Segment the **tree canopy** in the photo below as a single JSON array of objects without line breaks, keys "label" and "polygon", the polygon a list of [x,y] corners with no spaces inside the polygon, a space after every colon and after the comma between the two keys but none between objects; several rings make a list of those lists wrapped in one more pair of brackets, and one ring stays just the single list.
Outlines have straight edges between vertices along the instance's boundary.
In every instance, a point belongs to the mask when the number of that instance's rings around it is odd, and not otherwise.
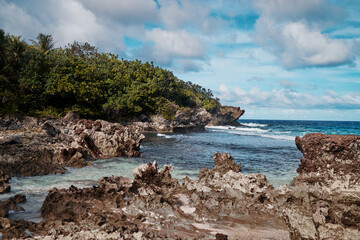
[{"label": "tree canopy", "polygon": [[54,42],[51,35],[39,34],[36,41],[31,40],[31,44],[24,41],[18,36],[9,35],[0,29],[0,114],[20,114],[38,116],[50,114],[56,117],[62,116],[69,111],[74,111],[85,117],[94,118],[100,117],[108,119],[117,119],[121,117],[161,114],[168,118],[172,118],[171,108],[175,106],[184,107],[203,107],[212,112],[216,111],[220,106],[218,99],[214,98],[211,91],[193,83],[180,80],[169,71],[148,62],[144,63],[138,60],[132,61],[120,59],[115,55],[110,53],[100,53],[95,46],[85,43],[74,42],[63,48],[54,48]]}]

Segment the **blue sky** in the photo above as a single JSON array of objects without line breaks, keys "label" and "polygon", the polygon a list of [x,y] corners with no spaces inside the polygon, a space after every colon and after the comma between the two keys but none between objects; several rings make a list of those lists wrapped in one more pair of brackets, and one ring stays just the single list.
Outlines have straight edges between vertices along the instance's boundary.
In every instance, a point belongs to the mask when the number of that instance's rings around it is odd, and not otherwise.
[{"label": "blue sky", "polygon": [[171,70],[181,79],[199,84],[212,90],[223,104],[238,106],[247,111],[243,118],[253,119],[355,120],[360,121],[360,2],[349,0],[216,0],[76,0],[0,0],[0,28],[14,35],[22,35],[24,40],[35,39],[38,33],[53,34],[58,48],[74,41],[88,42],[97,46],[103,51],[117,53],[119,57],[149,61]]}]

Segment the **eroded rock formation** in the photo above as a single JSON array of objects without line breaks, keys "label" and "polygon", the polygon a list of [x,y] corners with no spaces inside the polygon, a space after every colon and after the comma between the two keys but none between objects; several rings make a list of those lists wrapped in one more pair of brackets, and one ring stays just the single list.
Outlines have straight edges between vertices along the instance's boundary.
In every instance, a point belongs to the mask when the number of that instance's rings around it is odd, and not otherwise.
[{"label": "eroded rock formation", "polygon": [[245,110],[242,110],[238,107],[226,106],[222,106],[218,112],[214,114],[212,114],[211,120],[209,123],[209,125],[223,125],[240,126],[240,125],[237,121],[245,112]]},{"label": "eroded rock formation", "polygon": [[294,180],[294,186],[291,192],[291,197],[283,214],[290,231],[291,239],[359,239],[360,231],[360,136],[348,135],[344,136],[336,135],[325,135],[319,133],[307,134],[303,138],[296,137],[296,144],[299,150],[303,153],[304,157],[297,171],[299,174]]},{"label": "eroded rock formation", "polygon": [[[139,129],[133,126],[126,127],[119,124],[100,120],[95,121],[82,119],[73,119],[69,116],[61,121],[52,119],[44,121],[28,117],[22,120],[22,121],[14,118],[6,119],[1,119],[1,125],[3,130],[0,134],[0,170],[11,176],[29,176],[62,173],[65,171],[64,166],[75,167],[81,167],[88,164],[86,160],[92,159],[123,156],[134,157],[140,155],[139,148],[144,136]],[[6,185],[6,181],[2,180],[0,173],[0,188]]]},{"label": "eroded rock formation", "polygon": [[[333,136],[318,134],[309,134],[296,139],[296,144],[304,156],[298,169],[299,175],[294,180],[294,186],[283,186],[275,190],[263,174],[242,174],[241,167],[228,153],[216,153],[213,158],[215,165],[210,169],[201,169],[197,180],[186,177],[181,181],[171,177],[172,166],[165,166],[160,170],[156,162],[142,165],[133,170],[134,179],[119,177],[106,177],[99,180],[94,187],[80,189],[72,186],[68,189],[54,189],[50,191],[42,207],[43,222],[36,224],[23,221],[13,221],[0,217],[0,226],[5,236],[20,237],[29,232],[35,239],[41,239],[47,236],[51,239],[61,238],[76,239],[112,238],[117,239],[190,239],[327,239],[357,239],[360,235],[360,205],[359,176],[360,136]],[[13,229],[19,229],[18,233]]]},{"label": "eroded rock formation", "polygon": [[150,239],[157,238],[180,239],[195,239],[212,238],[227,239],[227,234],[232,239],[243,239],[249,237],[288,239],[288,233],[285,225],[280,216],[274,216],[270,207],[262,208],[273,188],[262,174],[254,174],[246,175],[240,172],[241,168],[229,154],[218,154],[214,155],[215,167],[211,169],[203,169],[199,175],[199,180],[192,180],[186,177],[181,183],[176,179],[171,177],[172,166],[165,166],[160,170],[155,162],[142,165],[133,170],[134,180],[121,177],[108,177],[100,179],[95,187],[81,189],[74,187],[67,189],[54,189],[50,191],[42,207],[42,213],[45,221],[41,232],[31,232],[35,235],[50,235],[55,238],[69,237],[73,239],[79,236],[94,236],[90,233],[96,233],[95,238],[104,237],[135,239]]},{"label": "eroded rock formation", "polygon": [[230,125],[237,126],[241,125],[236,121],[246,112],[238,107],[223,106],[215,113],[210,113],[203,108],[182,108],[174,107],[174,117],[170,120],[166,119],[160,115],[156,115],[149,118],[144,116],[143,121],[135,121],[131,124],[140,127],[143,131],[156,132],[180,132],[199,131],[203,131],[206,125]]}]

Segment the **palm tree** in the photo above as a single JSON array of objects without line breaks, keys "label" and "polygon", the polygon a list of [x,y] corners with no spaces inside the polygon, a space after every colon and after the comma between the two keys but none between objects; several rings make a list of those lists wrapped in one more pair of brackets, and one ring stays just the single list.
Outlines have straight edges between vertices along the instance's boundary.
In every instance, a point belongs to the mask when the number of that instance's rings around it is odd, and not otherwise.
[{"label": "palm tree", "polygon": [[38,49],[46,54],[54,48],[55,42],[53,41],[53,37],[50,35],[48,35],[40,33],[37,37],[37,41],[33,40],[30,40],[34,45]]}]

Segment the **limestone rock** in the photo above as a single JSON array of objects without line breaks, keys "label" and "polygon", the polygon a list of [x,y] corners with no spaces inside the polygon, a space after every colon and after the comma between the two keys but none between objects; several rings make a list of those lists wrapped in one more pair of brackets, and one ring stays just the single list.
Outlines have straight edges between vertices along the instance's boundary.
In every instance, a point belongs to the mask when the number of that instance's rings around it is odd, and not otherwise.
[{"label": "limestone rock", "polygon": [[219,111],[213,114],[212,115],[209,125],[223,125],[240,126],[240,125],[237,121],[245,112],[245,110],[241,110],[239,107],[223,106],[219,109]]}]

